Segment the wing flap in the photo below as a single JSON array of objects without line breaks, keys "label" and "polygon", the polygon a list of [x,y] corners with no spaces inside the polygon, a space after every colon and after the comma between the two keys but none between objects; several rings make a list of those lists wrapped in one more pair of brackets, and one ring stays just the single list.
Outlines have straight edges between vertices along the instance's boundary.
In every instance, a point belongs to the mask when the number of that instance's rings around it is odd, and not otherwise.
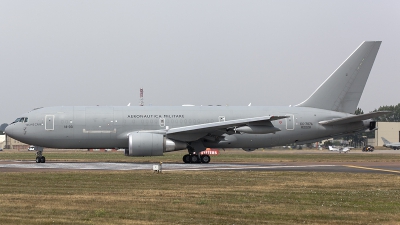
[{"label": "wing flap", "polygon": [[379,112],[375,112],[364,114],[351,116],[349,117],[334,119],[326,121],[320,121],[319,124],[324,125],[340,125],[364,120],[369,119],[380,116],[385,114],[392,113],[389,111],[377,111]]}]

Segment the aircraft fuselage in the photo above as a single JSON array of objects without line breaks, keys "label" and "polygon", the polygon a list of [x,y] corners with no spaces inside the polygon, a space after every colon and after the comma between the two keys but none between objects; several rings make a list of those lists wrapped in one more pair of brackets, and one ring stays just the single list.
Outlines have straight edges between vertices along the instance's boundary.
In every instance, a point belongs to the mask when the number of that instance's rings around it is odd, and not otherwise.
[{"label": "aircraft fuselage", "polygon": [[7,127],[7,134],[12,137],[17,137],[21,141],[28,144],[52,148],[128,148],[128,134],[135,131],[168,129],[223,121],[264,116],[281,115],[289,116],[288,118],[272,121],[273,126],[281,130],[274,133],[260,134],[239,133],[223,134],[224,140],[212,141],[204,140],[204,147],[225,148],[262,148],[297,143],[307,143],[335,136],[367,129],[371,120],[367,120],[340,125],[322,125],[318,122],[351,116],[351,114],[305,107],[268,107],[214,106],[190,106],[174,107],[150,106],[146,107],[122,106],[61,106],[40,108],[25,114],[20,118],[27,118],[25,122],[18,122],[11,124]]}]

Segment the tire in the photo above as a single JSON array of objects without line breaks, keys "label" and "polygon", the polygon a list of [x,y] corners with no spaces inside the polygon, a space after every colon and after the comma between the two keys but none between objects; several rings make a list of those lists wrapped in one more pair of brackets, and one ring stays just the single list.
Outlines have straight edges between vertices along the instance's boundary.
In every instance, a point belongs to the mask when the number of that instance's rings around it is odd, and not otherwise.
[{"label": "tire", "polygon": [[40,159],[41,163],[45,163],[45,157],[43,155]]},{"label": "tire", "polygon": [[209,163],[211,159],[209,155],[203,155],[199,158],[201,158],[201,163]]},{"label": "tire", "polygon": [[40,157],[36,157],[36,163],[41,163],[41,161]]},{"label": "tire", "polygon": [[187,154],[183,156],[183,162],[186,163],[190,163],[190,156],[191,155]]},{"label": "tire", "polygon": [[190,156],[190,162],[193,163],[200,163],[200,159],[199,159],[198,155],[194,155],[194,154]]}]

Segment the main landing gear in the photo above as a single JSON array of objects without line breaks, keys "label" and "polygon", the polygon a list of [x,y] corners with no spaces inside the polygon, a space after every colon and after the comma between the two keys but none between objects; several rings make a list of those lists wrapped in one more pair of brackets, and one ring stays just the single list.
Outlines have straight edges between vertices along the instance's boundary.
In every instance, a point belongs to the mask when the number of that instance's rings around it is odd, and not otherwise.
[{"label": "main landing gear", "polygon": [[209,163],[211,159],[209,155],[200,155],[200,157],[196,154],[187,154],[183,156],[183,162],[186,163]]},{"label": "main landing gear", "polygon": [[194,141],[196,142],[191,142],[188,146],[188,152],[189,154],[184,155],[183,158],[183,162],[186,163],[209,163],[211,159],[210,156],[205,154],[201,155],[200,153],[206,149],[204,146],[202,141]]}]

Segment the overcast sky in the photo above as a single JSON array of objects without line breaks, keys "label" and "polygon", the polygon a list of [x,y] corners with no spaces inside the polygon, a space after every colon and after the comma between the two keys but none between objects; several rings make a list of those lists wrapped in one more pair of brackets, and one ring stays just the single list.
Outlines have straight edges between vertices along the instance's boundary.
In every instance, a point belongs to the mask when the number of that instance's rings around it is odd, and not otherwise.
[{"label": "overcast sky", "polygon": [[366,113],[382,105],[394,105],[400,103],[400,61],[400,1],[297,1],[231,1],[98,1],[8,1],[0,0],[0,67],[1,97],[0,123],[10,123],[21,114],[41,106],[72,105],[139,105],[139,89],[143,86],[145,105],[180,105],[184,104],[205,105],[214,104],[231,105],[294,105],[303,102],[364,40],[383,41],[359,105]]}]

